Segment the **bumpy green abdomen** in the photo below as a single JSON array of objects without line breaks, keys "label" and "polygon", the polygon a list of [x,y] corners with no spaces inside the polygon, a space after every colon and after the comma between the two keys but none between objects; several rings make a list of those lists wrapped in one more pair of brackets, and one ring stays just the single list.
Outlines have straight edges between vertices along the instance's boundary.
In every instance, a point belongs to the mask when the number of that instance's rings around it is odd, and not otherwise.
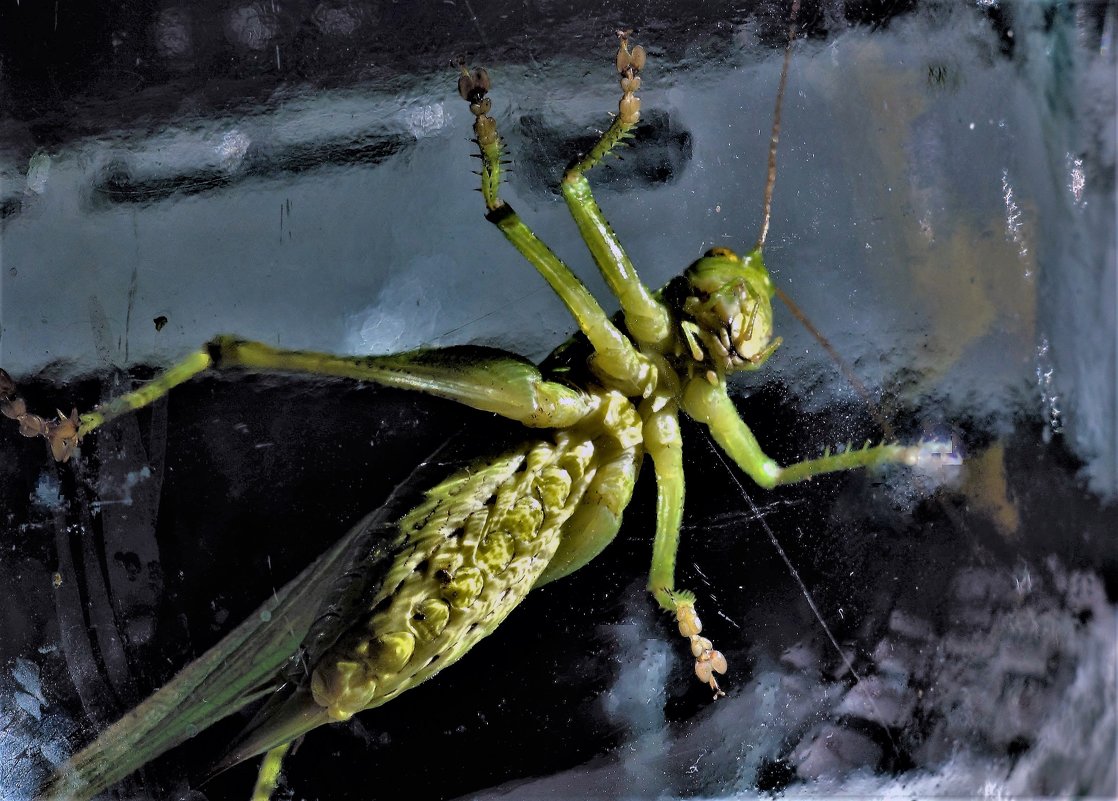
[{"label": "bumpy green abdomen", "polygon": [[425,501],[398,523],[403,546],[382,587],[366,612],[319,661],[312,674],[311,689],[314,698],[334,720],[346,720],[357,712],[381,704],[454,662],[498,625],[525,596],[557,550],[563,526],[592,484],[601,454],[589,438],[562,432],[554,441],[531,444],[457,474],[427,493]]}]

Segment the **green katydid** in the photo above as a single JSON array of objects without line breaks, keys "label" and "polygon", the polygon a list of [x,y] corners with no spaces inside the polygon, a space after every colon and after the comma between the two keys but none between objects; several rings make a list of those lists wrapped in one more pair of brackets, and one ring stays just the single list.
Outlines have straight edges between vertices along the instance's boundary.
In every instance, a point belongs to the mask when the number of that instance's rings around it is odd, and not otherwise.
[{"label": "green katydid", "polygon": [[[500,197],[502,144],[487,96],[491,82],[485,70],[462,71],[458,91],[469,104],[482,163],[481,187],[488,218],[542,275],[575,318],[581,332],[539,367],[507,352],[470,347],[361,358],[289,351],[225,336],[216,339],[143,386],[89,412],[48,420],[28,412],[6,373],[0,377],[3,412],[18,421],[24,434],[46,437],[56,460],[67,461],[82,438],[120,415],[145,406],[202,371],[229,368],[339,376],[433,394],[516,421],[539,432],[523,445],[447,478],[399,522],[370,516],[252,617],[62,767],[42,791],[42,797],[89,798],[195,732],[252,702],[268,699],[224,764],[264,755],[255,797],[268,798],[290,743],[312,729],[380,705],[452,664],[497,627],[531,589],[568,575],[596,557],[616,535],[644,456],[650,456],[657,483],[656,528],[648,588],[658,604],[674,616],[691,651],[697,677],[721,695],[716,675],[726,671],[726,659],[703,634],[692,593],[675,585],[675,562],[683,509],[684,483],[679,412],[705,425],[724,452],[759,485],[769,488],[840,470],[894,463],[914,465],[932,456],[936,447],[883,444],[781,466],[764,454],[726,392],[727,375],[760,367],[781,342],[773,336],[771,298],[777,293],[762,260],[771,204],[780,108],[778,98],[761,230],[756,246],[744,257],[718,247],[657,293],[644,286],[590,192],[586,173],[630,135],[640,116],[638,92],[645,53],[622,33],[616,62],[622,91],[618,114],[597,145],[567,169],[560,188],[582,237],[621,308],[621,319],[610,318],[586,288]],[[339,602],[334,579],[361,557],[368,584]],[[350,614],[326,627],[318,625],[320,609],[343,604]],[[296,656],[311,667],[303,679],[291,668]],[[783,95],[788,62],[786,54],[778,97]]]}]

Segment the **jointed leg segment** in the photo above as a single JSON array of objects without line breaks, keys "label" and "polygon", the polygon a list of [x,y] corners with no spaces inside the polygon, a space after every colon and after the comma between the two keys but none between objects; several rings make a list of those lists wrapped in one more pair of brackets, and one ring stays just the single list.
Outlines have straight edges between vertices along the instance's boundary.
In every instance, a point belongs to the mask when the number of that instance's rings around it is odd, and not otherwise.
[{"label": "jointed leg segment", "polygon": [[544,380],[536,367],[522,358],[494,349],[463,347],[381,356],[363,357],[278,349],[261,343],[220,336],[148,382],[85,414],[61,415],[53,422],[28,413],[22,400],[15,395],[15,386],[6,373],[0,375],[0,412],[18,421],[25,436],[43,436],[50,442],[55,459],[67,461],[82,437],[113,419],[146,406],[207,369],[241,368],[262,372],[288,372],[356,379],[436,395],[537,428],[568,428],[596,410],[598,402],[593,396],[559,383]]},{"label": "jointed leg segment", "polygon": [[764,453],[752,432],[738,414],[726,391],[724,382],[713,384],[702,377],[692,379],[684,390],[682,406],[692,418],[707,425],[715,441],[758,485],[770,489],[778,485],[794,483],[827,473],[886,464],[920,465],[941,451],[941,444],[933,443],[917,446],[886,444],[853,449],[782,467]]},{"label": "jointed leg segment", "polygon": [[664,609],[675,612],[678,598],[674,585],[674,572],[682,519],[685,486],[682,459],[682,440],[679,425],[677,408],[674,402],[669,402],[660,410],[647,415],[643,430],[645,447],[653,462],[657,483],[656,528],[649,582],[649,590]]},{"label": "jointed leg segment", "polygon": [[265,755],[258,771],[257,779],[251,797],[251,801],[270,801],[278,786],[281,774],[283,760],[293,744],[289,742],[268,751]]},{"label": "jointed leg segment", "polygon": [[487,115],[492,103],[486,95],[490,86],[488,73],[480,68],[471,73],[463,69],[458,91],[468,102],[475,117],[474,130],[482,161],[482,192],[488,211],[487,217],[540,273],[564,303],[595,349],[594,369],[610,379],[629,394],[646,395],[653,381],[651,364],[611,321],[590,292],[562,261],[541,241],[498,194],[500,178],[502,147],[495,120]]},{"label": "jointed leg segment", "polygon": [[585,156],[573,163],[566,171],[561,186],[561,190],[582,237],[611,290],[619,299],[629,332],[641,343],[665,347],[672,330],[672,319],[670,313],[641,281],[633,265],[595,200],[585,174],[627,139],[632,138],[632,130],[639,121],[640,100],[636,95],[641,83],[639,73],[645,62],[645,50],[638,45],[630,50],[626,32],[619,32],[620,44],[616,62],[623,94],[619,104],[619,111],[611,126]]},{"label": "jointed leg segment", "polygon": [[694,667],[697,677],[713,689],[716,698],[723,695],[714,674],[727,672],[727,664],[724,655],[714,649],[710,640],[701,636],[702,626],[695,609],[694,593],[675,589],[674,570],[678,548],[684,496],[684,476],[682,460],[682,444],[676,403],[665,398],[654,398],[647,400],[645,405],[661,407],[645,415],[644,436],[645,447],[653,460],[657,482],[657,502],[656,531],[648,588],[662,608],[674,614],[680,634],[689,640],[691,652],[696,661]]}]

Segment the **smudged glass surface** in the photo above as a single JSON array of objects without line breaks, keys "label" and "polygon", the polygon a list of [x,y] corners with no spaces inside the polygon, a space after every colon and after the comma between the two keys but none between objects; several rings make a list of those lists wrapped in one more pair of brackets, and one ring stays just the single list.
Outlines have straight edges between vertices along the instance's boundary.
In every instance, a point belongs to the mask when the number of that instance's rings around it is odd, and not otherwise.
[{"label": "smudged glass surface", "polygon": [[[617,541],[583,572],[535,594],[488,640],[437,680],[348,725],[315,731],[290,760],[287,779],[297,798],[360,798],[408,790],[412,798],[636,798],[864,795],[1115,795],[1116,478],[1114,5],[1106,3],[928,3],[880,17],[856,2],[808,8],[788,80],[767,264],[869,390],[869,406],[783,306],[775,323],[785,345],[739,388],[743,416],[782,463],[883,434],[875,415],[902,440],[952,435],[966,464],[948,475],[856,474],[768,493],[738,485],[699,429],[686,428],[689,485],[679,584],[697,590],[705,631],[729,657],[728,698],[713,703],[643,588],[651,544],[653,491],[646,474]],[[612,27],[632,25],[651,53],[643,84],[644,127],[634,147],[591,178],[605,212],[648,284],[660,286],[712,245],[746,250],[756,237],[786,10],[763,4],[682,12],[650,4],[582,14],[544,4],[405,11],[386,3],[154,5],[132,16],[25,19],[28,42],[94,41],[84,73],[78,48],[39,64],[6,32],[8,114],[0,127],[0,361],[36,411],[89,407],[223,331],[285,346],[367,354],[460,343],[492,344],[540,359],[572,329],[562,307],[481,215],[466,106],[455,95],[452,62],[462,55],[491,69],[496,116],[513,160],[504,195],[602,299],[607,295],[553,186],[565,161],[605,126],[616,103]],[[8,423],[0,434],[4,537],[0,779],[6,797],[27,797],[44,773],[195,657],[338,537],[449,438],[459,454],[485,453],[517,431],[435,401],[333,381],[229,377],[204,379],[84,443],[80,460],[59,468]],[[249,767],[201,782],[243,719],[193,741],[122,785],[121,798],[244,798],[252,779]]]}]

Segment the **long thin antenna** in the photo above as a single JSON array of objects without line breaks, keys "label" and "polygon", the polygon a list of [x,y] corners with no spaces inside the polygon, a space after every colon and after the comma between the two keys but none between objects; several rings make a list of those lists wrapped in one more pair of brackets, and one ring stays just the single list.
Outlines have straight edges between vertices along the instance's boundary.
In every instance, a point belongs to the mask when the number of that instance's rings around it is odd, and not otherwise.
[{"label": "long thin antenna", "polygon": [[[761,250],[765,244],[770,225],[772,199],[777,173],[777,154],[781,124],[783,100],[785,95],[792,50],[797,30],[800,0],[794,0],[791,10],[787,42],[785,46],[782,68],[775,105],[768,158],[768,167],[763,199],[762,222],[755,249]],[[806,315],[784,290],[777,286],[776,293],[793,315],[821,345],[868,408],[877,425],[881,428],[886,438],[893,438],[892,426],[881,413],[866,387],[825,336],[812,323]]]},{"label": "long thin antenna", "polygon": [[865,404],[874,420],[881,430],[886,439],[893,439],[894,429],[872,398],[868,390],[849,364],[845,361],[826,337],[814,325],[802,310],[789,296],[786,292],[777,285],[775,289],[776,294],[794,316],[823,348],[838,367],[845,378]]},{"label": "long thin antenna", "polygon": [[762,249],[765,243],[770,224],[772,197],[776,180],[777,164],[776,160],[781,122],[782,107],[791,57],[791,53],[797,26],[800,0],[794,0],[791,12],[788,35],[775,105],[768,159],[768,168],[764,192],[762,222],[756,245],[757,250]]}]

